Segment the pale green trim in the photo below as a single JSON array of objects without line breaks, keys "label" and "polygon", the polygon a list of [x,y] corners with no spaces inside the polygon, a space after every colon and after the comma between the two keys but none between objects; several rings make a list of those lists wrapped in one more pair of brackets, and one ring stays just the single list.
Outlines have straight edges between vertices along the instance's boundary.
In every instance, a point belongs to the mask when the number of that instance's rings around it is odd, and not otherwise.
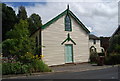
[{"label": "pale green trim", "polygon": [[77,44],[70,38],[70,34],[68,33],[67,39],[66,39],[61,43],[62,45],[67,41],[69,41],[73,42],[74,46],[75,45]]}]

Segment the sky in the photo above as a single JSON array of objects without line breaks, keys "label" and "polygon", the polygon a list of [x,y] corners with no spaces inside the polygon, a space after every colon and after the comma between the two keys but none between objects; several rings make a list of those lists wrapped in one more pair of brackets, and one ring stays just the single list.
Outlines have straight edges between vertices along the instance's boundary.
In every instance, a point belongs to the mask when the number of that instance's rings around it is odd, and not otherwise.
[{"label": "sky", "polygon": [[99,37],[100,36],[108,37],[112,35],[114,33],[118,26],[118,0],[71,0],[67,1],[61,0],[63,1],[57,0],[59,1],[51,0],[35,0],[31,0],[24,2],[25,0],[20,2],[20,0],[15,2],[11,0],[4,0],[4,3],[11,7],[15,10],[16,14],[18,13],[18,9],[20,5],[25,6],[27,13],[28,17],[33,13],[39,14],[41,17],[43,25],[44,24],[50,20],[55,17],[62,12],[67,8],[67,4],[69,4],[69,8],[90,31],[93,34]]}]

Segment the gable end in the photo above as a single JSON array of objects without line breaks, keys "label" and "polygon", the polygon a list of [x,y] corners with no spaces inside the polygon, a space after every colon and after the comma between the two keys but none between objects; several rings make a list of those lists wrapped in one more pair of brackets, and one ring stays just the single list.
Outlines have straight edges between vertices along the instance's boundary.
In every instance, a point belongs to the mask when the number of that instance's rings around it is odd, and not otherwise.
[{"label": "gable end", "polygon": [[73,12],[68,9],[66,9],[66,10],[54,18],[49,21],[45,24],[37,29],[36,31],[31,34],[31,36],[36,32],[41,29],[43,30],[44,29],[48,27],[48,26],[56,21],[63,16],[67,14],[68,11],[68,14],[72,16],[83,29],[88,33],[90,33],[90,32],[80,20],[72,13]]}]

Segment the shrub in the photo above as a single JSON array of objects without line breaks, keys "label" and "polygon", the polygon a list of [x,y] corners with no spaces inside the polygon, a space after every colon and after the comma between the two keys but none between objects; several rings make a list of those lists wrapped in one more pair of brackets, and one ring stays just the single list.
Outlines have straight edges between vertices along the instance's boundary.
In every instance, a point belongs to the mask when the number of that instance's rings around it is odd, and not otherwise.
[{"label": "shrub", "polygon": [[96,52],[91,52],[90,57],[90,62],[93,63],[97,63],[97,59],[98,55]]},{"label": "shrub", "polygon": [[22,65],[21,67],[21,71],[22,69],[21,73],[29,73],[30,72],[29,69],[30,69],[28,65],[24,64],[26,65]]},{"label": "shrub", "polygon": [[18,63],[10,63],[11,70],[11,74],[17,74],[21,73],[21,63],[17,62]]},{"label": "shrub", "polygon": [[110,56],[105,57],[105,64],[112,64],[112,65],[116,64],[120,64],[120,54],[115,53],[113,54],[108,55]]},{"label": "shrub", "polygon": [[110,57],[106,56],[105,59],[105,63],[106,65],[110,65],[113,64],[112,61],[111,57],[109,56]]},{"label": "shrub", "polygon": [[34,69],[35,72],[51,72],[51,70],[42,60],[36,59],[32,62],[32,65]]},{"label": "shrub", "polygon": [[11,73],[10,66],[10,64],[8,63],[3,63],[2,66],[2,74],[7,74]]},{"label": "shrub", "polygon": [[13,74],[17,74],[30,73],[30,69],[29,66],[24,64],[23,66],[20,62],[16,62],[18,63],[3,63],[2,66],[2,74],[4,75]]},{"label": "shrub", "polygon": [[41,57],[36,56],[38,55],[34,56],[30,53],[26,53],[25,56],[21,57],[21,62],[16,62],[18,61],[11,59],[13,60],[8,61],[7,59],[7,61],[3,61],[2,66],[3,70],[2,68],[3,75],[12,74],[21,74],[25,73],[40,72],[51,72],[52,71],[43,61],[39,59]]},{"label": "shrub", "polygon": [[52,72],[52,70],[47,66],[49,65],[44,64],[43,72]]},{"label": "shrub", "polygon": [[34,60],[33,57],[34,55],[29,52],[28,51],[25,55],[21,56],[20,55],[19,61],[23,63],[23,64],[27,64],[32,62]]},{"label": "shrub", "polygon": [[120,35],[116,35],[112,37],[110,41],[109,48],[108,49],[109,53],[116,52],[116,53],[120,53]]},{"label": "shrub", "polygon": [[3,63],[2,66],[2,73],[5,74],[17,74],[21,73],[21,63],[17,62],[18,63]]}]

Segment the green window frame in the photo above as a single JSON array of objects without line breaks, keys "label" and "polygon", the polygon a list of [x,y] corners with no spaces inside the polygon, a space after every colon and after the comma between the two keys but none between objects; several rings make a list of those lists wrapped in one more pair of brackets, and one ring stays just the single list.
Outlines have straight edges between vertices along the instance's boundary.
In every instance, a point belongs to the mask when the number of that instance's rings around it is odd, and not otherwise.
[{"label": "green window frame", "polygon": [[66,15],[65,18],[65,31],[72,31],[72,29],[71,20],[69,15]]}]

